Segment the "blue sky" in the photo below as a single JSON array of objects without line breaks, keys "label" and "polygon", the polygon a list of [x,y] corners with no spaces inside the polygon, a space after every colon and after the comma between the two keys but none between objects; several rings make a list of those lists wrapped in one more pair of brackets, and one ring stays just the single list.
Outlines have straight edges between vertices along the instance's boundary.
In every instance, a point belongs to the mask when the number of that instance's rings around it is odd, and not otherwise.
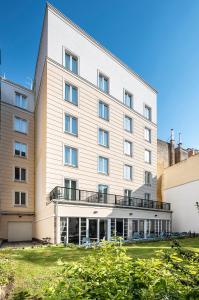
[{"label": "blue sky", "polygon": [[[199,0],[169,0],[165,1],[155,0],[103,0],[99,1],[93,0],[78,0],[74,1],[50,0],[51,3],[116,55],[158,90],[158,135],[160,139],[169,140],[169,129],[174,127],[177,141],[177,133],[182,131],[182,138],[184,146],[191,147],[199,147],[199,60]],[[7,78],[22,84],[28,85],[28,77],[33,78],[45,5],[45,0],[8,0],[0,2],[0,47],[2,51],[2,64],[0,72],[5,73]]]}]

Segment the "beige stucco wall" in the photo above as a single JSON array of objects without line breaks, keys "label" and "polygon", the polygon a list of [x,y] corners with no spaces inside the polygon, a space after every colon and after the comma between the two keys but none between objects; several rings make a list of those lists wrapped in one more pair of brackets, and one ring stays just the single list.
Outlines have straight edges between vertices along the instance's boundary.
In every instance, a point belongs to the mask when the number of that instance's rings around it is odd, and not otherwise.
[{"label": "beige stucco wall", "polygon": [[164,172],[162,185],[162,189],[163,191],[167,189],[181,185],[198,180],[199,180],[199,155],[195,155],[186,160],[185,160],[170,167],[165,169]]},{"label": "beige stucco wall", "polygon": [[[131,110],[82,79],[78,77],[48,60],[47,67],[47,116],[46,171],[46,194],[49,195],[49,192],[56,186],[63,186],[64,182],[64,177],[78,180],[78,188],[83,189],[96,191],[99,184],[107,184],[109,187],[109,193],[123,195],[125,188],[132,189],[135,196],[143,198],[145,192],[151,192],[152,199],[156,199],[156,172],[157,150],[157,130],[156,125],[148,121],[132,110]],[[72,168],[64,165],[63,160],[63,151],[64,143],[79,149],[78,157],[79,163],[77,168]],[[78,107],[64,101],[64,82],[67,81],[78,87],[79,99],[79,103]],[[64,118],[64,113],[68,113],[78,118],[78,138],[65,133],[63,128]],[[109,162],[110,172],[109,176],[98,174],[97,170],[98,154],[109,158]],[[110,121],[108,122],[103,120],[98,117],[98,100],[100,99],[107,103],[110,109]],[[109,131],[110,139],[110,149],[99,146],[97,140],[99,127]],[[133,181],[128,181],[123,179],[123,168],[124,164],[129,164],[133,166]],[[123,144],[125,138],[133,142],[133,157],[131,158],[124,155]],[[126,114],[133,118],[133,133],[128,133],[123,129],[124,115]],[[153,179],[152,187],[146,187],[144,184],[144,170],[152,171]],[[152,144],[149,143],[144,140],[144,127],[146,126],[152,129]],[[144,152],[145,148],[152,151],[152,165],[144,163]]]}]

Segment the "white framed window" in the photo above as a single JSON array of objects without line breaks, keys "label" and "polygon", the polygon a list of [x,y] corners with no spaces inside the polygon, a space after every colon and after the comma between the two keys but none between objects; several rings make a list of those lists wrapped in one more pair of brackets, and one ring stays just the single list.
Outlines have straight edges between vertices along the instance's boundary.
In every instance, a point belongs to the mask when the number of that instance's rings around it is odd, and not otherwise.
[{"label": "white framed window", "polygon": [[14,130],[21,133],[27,134],[28,130],[28,121],[19,117],[16,117],[15,115],[14,120]]},{"label": "white framed window", "polygon": [[68,83],[65,83],[65,93],[64,97],[65,101],[71,102],[73,104],[77,106],[78,104],[78,91],[77,87],[74,86]]},{"label": "white framed window", "polygon": [[144,157],[144,161],[149,164],[151,164],[151,151],[146,149],[145,148]]},{"label": "white framed window", "polygon": [[26,180],[26,170],[25,168],[15,167],[14,179],[17,181],[20,181],[25,182]]},{"label": "white framed window", "polygon": [[65,68],[71,71],[76,74],[78,74],[78,57],[70,53],[66,52],[65,53]]},{"label": "white framed window", "polygon": [[149,193],[145,193],[144,195],[144,199],[147,200],[151,200],[151,194]]},{"label": "white framed window", "polygon": [[132,118],[128,117],[130,116],[125,115],[124,118],[124,129],[129,132],[132,133]]},{"label": "white framed window", "polygon": [[108,175],[109,162],[108,158],[107,158],[100,156],[98,158],[98,172],[103,174]]},{"label": "white framed window", "polygon": [[77,167],[78,165],[78,150],[75,148],[67,146],[65,146],[64,151],[64,161],[65,165],[68,165],[73,167]]},{"label": "white framed window", "polygon": [[152,114],[152,110],[150,106],[149,108],[149,106],[145,104],[144,107],[144,115],[146,119],[151,121]]},{"label": "white framed window", "polygon": [[15,141],[14,144],[14,155],[20,157],[26,158],[27,156],[27,146],[26,144]]},{"label": "white framed window", "polygon": [[145,185],[151,185],[152,183],[152,176],[151,172],[147,171],[145,171]]},{"label": "white framed window", "polygon": [[133,191],[129,189],[125,189],[124,192],[124,196],[128,198],[131,198],[133,195]]},{"label": "white framed window", "polygon": [[100,145],[108,148],[109,146],[109,132],[103,129],[99,128],[98,131],[98,144]]},{"label": "white framed window", "polygon": [[125,89],[124,94],[124,103],[127,107],[132,108],[133,106],[133,98],[132,94],[131,94],[127,91]]},{"label": "white framed window", "polygon": [[124,154],[125,154],[132,157],[132,142],[128,141],[129,140],[124,140]]},{"label": "white framed window", "polygon": [[98,86],[100,90],[106,93],[109,93],[109,79],[108,77],[101,73],[99,73],[98,76]]},{"label": "white framed window", "polygon": [[27,201],[27,193],[23,192],[15,191],[14,194],[14,205],[19,206],[25,206]]},{"label": "white framed window", "polygon": [[107,104],[100,100],[99,103],[99,107],[98,111],[99,113],[99,117],[103,119],[108,121],[109,119],[109,106]]},{"label": "white framed window", "polygon": [[149,142],[150,144],[151,142],[151,129],[150,129],[146,127],[145,126],[144,132],[145,140]]},{"label": "white framed window", "polygon": [[72,134],[77,136],[78,132],[78,122],[77,118],[68,114],[65,114],[65,121],[64,126],[65,126],[64,128],[65,132]]},{"label": "white framed window", "polygon": [[21,108],[26,109],[27,109],[28,105],[27,97],[26,96],[16,92],[15,95],[15,105]]},{"label": "white framed window", "polygon": [[128,180],[132,180],[132,166],[125,164],[124,167],[124,179]]}]

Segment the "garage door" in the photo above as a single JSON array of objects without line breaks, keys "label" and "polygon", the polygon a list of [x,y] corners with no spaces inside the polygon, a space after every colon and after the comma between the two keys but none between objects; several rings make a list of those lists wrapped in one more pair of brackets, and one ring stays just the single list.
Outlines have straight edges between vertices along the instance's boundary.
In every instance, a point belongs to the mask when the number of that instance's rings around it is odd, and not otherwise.
[{"label": "garage door", "polygon": [[8,222],[8,240],[9,242],[20,241],[31,241],[32,239],[32,222]]}]

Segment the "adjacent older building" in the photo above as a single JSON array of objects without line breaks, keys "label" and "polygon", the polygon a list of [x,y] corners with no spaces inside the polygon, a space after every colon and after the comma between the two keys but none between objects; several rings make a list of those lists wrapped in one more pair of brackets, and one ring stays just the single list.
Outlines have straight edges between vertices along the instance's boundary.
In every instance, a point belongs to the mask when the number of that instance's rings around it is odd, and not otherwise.
[{"label": "adjacent older building", "polygon": [[[47,3],[35,73],[33,94],[35,102],[34,117],[35,139],[33,135],[34,131],[30,129],[33,123],[33,109],[16,108],[19,112],[16,117],[27,121],[29,128],[27,132],[18,134],[10,127],[13,136],[8,142],[10,148],[13,144],[13,140],[28,145],[28,156],[26,160],[11,153],[12,166],[28,170],[26,174],[34,174],[35,181],[30,182],[30,175],[27,182],[10,180],[11,185],[8,190],[5,184],[1,185],[2,190],[18,192],[28,191],[28,201],[25,207],[12,207],[16,215],[14,221],[33,217],[28,215],[18,218],[18,211],[34,214],[34,229],[33,237],[39,239],[49,237],[52,243],[67,242],[79,243],[88,238],[95,241],[103,238],[109,239],[114,235],[121,236],[125,239],[131,239],[136,232],[145,238],[152,233],[158,235],[162,232],[169,232],[171,228],[171,211],[169,203],[156,202],[157,172],[157,94],[155,90],[127,66],[75,24]],[[34,161],[35,170],[31,173],[31,166],[24,165]],[[33,103],[32,92],[28,91],[31,99],[29,105]],[[34,158],[29,150],[33,152],[33,144],[35,140]],[[3,237],[7,238],[6,229],[5,224]],[[27,227],[24,222],[23,230]],[[8,157],[4,157],[5,164]],[[13,91],[16,98],[17,92]],[[18,93],[29,97],[24,93]],[[6,134],[2,132],[6,140]],[[22,127],[27,126],[22,123]]]},{"label": "adjacent older building", "polygon": [[0,237],[9,241],[16,240],[31,239],[33,235],[34,205],[34,99],[33,92],[26,88],[2,78],[0,78]]}]

